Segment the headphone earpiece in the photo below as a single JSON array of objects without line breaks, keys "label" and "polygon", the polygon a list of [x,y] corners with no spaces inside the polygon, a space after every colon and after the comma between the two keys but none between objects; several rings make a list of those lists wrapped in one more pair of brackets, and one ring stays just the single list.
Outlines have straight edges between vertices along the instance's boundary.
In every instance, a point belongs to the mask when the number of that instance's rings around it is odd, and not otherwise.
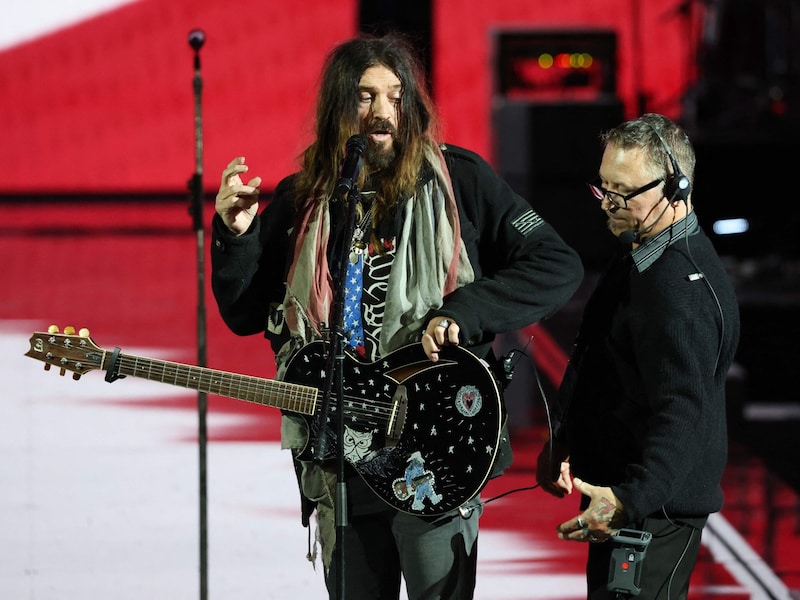
[{"label": "headphone earpiece", "polygon": [[648,122],[649,125],[659,139],[669,158],[672,168],[673,173],[666,175],[664,186],[664,193],[669,202],[682,201],[686,203],[691,190],[691,183],[688,177],[684,175],[679,166],[669,145],[655,126]]},{"label": "headphone earpiece", "polygon": [[[691,190],[691,185],[689,179],[678,169],[676,173],[668,175],[665,181],[664,190],[665,195],[670,202],[681,201],[686,202]],[[678,164],[673,160],[673,164],[676,169]]]}]

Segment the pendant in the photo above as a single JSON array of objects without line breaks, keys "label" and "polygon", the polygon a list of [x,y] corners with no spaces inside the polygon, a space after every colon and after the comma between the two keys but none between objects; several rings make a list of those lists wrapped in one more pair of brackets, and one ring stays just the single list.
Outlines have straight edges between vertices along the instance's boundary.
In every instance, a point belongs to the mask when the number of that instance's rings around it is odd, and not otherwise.
[{"label": "pendant", "polygon": [[355,242],[351,248],[349,255],[349,262],[354,265],[357,264],[360,257],[363,253],[366,246],[363,242]]}]

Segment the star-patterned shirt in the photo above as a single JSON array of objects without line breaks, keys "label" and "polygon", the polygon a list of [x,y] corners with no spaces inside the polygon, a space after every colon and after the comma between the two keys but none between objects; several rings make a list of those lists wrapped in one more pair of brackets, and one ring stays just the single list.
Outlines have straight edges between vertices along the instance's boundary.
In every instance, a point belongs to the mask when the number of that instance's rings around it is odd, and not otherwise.
[{"label": "star-patterned shirt", "polygon": [[379,253],[371,237],[369,218],[359,226],[360,238],[366,243],[352,245],[347,266],[347,275],[345,284],[344,330],[346,341],[362,357],[371,361],[377,360],[378,339],[385,311],[386,293],[391,265],[395,255],[394,239],[378,241],[383,245]]}]

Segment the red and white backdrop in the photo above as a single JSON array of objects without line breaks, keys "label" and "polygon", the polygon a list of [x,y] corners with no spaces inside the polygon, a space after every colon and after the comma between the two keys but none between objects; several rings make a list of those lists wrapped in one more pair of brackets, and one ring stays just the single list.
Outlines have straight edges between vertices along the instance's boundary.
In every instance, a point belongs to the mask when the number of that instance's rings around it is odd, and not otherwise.
[{"label": "red and white backdrop", "polygon": [[[144,0],[128,2],[29,0],[4,6],[0,29],[0,260],[3,286],[0,302],[0,380],[0,532],[0,597],[54,600],[96,598],[195,598],[198,594],[198,429],[195,394],[149,382],[124,380],[109,385],[98,372],[74,382],[24,356],[31,333],[52,324],[89,328],[96,343],[106,348],[193,364],[198,360],[200,322],[207,337],[207,365],[217,369],[266,377],[274,373],[264,339],[235,337],[221,323],[207,290],[207,264],[198,261],[198,237],[192,229],[187,182],[196,170],[194,54],[188,43],[188,32],[201,28],[207,37],[200,54],[203,188],[213,194],[222,168],[233,156],[243,154],[269,188],[290,171],[309,136],[318,69],[328,48],[358,31],[358,6],[354,0],[308,0],[301,4],[240,0]],[[669,1],[440,1],[433,2],[433,85],[450,141],[491,156],[492,40],[496,29],[612,29],[618,37],[618,94],[631,114],[642,94],[661,112],[679,116],[683,92],[694,76],[688,65],[699,25]],[[208,488],[210,595],[228,598],[323,597],[321,574],[305,562],[306,539],[297,515],[297,497],[288,457],[277,448],[278,418],[270,410],[213,397],[209,399]],[[694,584],[697,598],[785,597],[787,586],[797,588],[796,496],[742,449],[734,448],[725,484],[730,500],[707,539]],[[583,546],[556,542],[554,525],[575,514],[577,498],[557,501],[530,489],[487,504],[481,546],[480,599],[581,598]],[[516,437],[514,471],[487,487],[487,497],[533,483],[534,459],[544,437],[540,426]],[[563,351],[552,347],[547,376],[557,379]],[[136,200],[110,201],[128,193]]]},{"label": "red and white backdrop", "polygon": [[[253,0],[162,0],[57,2],[53,0],[32,0],[6,5],[0,27],[0,132],[0,193],[182,191],[195,168],[195,112],[192,83],[194,75],[193,54],[186,37],[195,27],[204,30],[207,41],[201,50],[203,150],[206,189],[215,188],[219,171],[235,153],[246,154],[269,187],[291,169],[308,136],[316,79],[325,52],[335,43],[353,35],[359,27],[356,0],[310,0],[301,5]],[[675,0],[611,0],[554,2],[518,0],[490,3],[477,1],[439,0],[432,3],[433,87],[446,124],[447,140],[491,155],[492,39],[496,29],[549,30],[601,29],[616,32],[618,49],[618,93],[629,111],[635,111],[639,96],[647,96],[649,106],[677,117],[683,92],[694,77],[691,64],[702,16],[699,8],[684,14]]]}]

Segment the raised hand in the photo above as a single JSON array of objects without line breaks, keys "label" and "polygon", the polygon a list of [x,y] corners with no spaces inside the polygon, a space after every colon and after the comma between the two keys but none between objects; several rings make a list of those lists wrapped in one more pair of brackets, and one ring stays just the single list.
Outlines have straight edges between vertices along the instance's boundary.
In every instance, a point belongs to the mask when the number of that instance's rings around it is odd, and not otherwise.
[{"label": "raised hand", "polygon": [[221,184],[216,197],[215,210],[222,219],[228,229],[237,236],[247,231],[258,211],[259,187],[262,181],[261,177],[254,177],[244,184],[241,178],[242,174],[247,172],[249,168],[245,163],[245,158],[241,156],[233,159],[222,173]]}]

